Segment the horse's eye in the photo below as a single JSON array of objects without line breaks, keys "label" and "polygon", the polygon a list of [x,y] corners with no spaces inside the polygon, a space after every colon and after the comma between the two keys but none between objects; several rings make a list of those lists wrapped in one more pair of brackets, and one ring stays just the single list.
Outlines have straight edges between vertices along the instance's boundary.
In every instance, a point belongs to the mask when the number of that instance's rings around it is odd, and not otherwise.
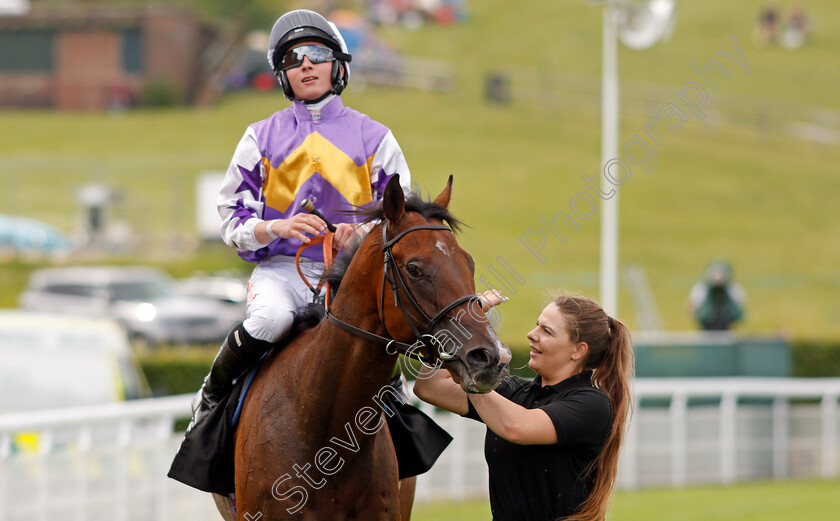
[{"label": "horse's eye", "polygon": [[419,278],[423,276],[423,271],[418,267],[414,264],[409,264],[407,265],[406,266],[406,272],[413,278]]}]

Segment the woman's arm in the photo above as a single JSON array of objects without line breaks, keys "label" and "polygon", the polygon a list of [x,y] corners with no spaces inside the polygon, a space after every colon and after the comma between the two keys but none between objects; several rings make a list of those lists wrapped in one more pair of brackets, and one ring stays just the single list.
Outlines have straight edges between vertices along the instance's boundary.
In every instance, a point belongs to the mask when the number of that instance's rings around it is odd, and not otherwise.
[{"label": "woman's arm", "polygon": [[528,409],[513,402],[495,392],[495,391],[485,394],[469,394],[468,398],[488,428],[507,441],[518,444],[552,444],[557,442],[557,434],[554,424],[546,412],[541,409]]},{"label": "woman's arm", "polygon": [[520,444],[551,444],[557,442],[557,434],[553,423],[547,414],[542,409],[527,409],[507,399],[494,391],[486,394],[467,394],[445,369],[434,370],[423,367],[414,385],[414,393],[421,399],[431,404],[461,415],[469,413],[468,399],[472,403],[484,423],[495,433],[510,442]]},{"label": "woman's arm", "polygon": [[[414,394],[424,401],[441,408],[460,415],[466,415],[469,411],[467,394],[453,378],[448,370],[442,368],[429,368],[424,365],[418,375],[413,388]],[[490,290],[477,294],[483,308],[487,309],[509,300],[497,290]]]},{"label": "woman's arm", "polygon": [[453,379],[449,371],[442,368],[431,369],[424,366],[418,375],[413,388],[414,395],[431,404],[457,414],[462,415],[468,414],[469,410],[466,392]]},{"label": "woman's arm", "polygon": [[[554,424],[546,412],[541,409],[527,409],[507,399],[494,391],[484,394],[467,394],[447,370],[423,367],[414,384],[414,393],[421,399],[431,404],[461,415],[468,414],[470,401],[484,423],[495,433],[510,442],[520,444],[552,444],[557,442],[557,434]],[[492,290],[479,294],[485,306],[492,307],[508,300],[500,292]]]}]

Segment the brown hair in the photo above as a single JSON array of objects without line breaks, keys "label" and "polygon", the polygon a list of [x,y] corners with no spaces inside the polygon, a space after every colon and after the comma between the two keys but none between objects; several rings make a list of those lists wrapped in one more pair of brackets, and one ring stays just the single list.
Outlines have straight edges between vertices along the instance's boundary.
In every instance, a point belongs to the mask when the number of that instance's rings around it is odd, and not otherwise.
[{"label": "brown hair", "polygon": [[553,301],[567,320],[569,337],[574,342],[587,342],[588,349],[584,363],[585,368],[593,370],[592,383],[607,394],[611,401],[614,413],[611,427],[603,448],[598,456],[585,471],[584,477],[592,479],[593,486],[589,495],[574,515],[565,519],[576,521],[601,521],[605,519],[609,501],[616,478],[619,454],[625,423],[632,409],[629,382],[633,369],[633,353],[629,330],[623,323],[607,315],[598,303],[588,298],[570,295],[561,295]]}]

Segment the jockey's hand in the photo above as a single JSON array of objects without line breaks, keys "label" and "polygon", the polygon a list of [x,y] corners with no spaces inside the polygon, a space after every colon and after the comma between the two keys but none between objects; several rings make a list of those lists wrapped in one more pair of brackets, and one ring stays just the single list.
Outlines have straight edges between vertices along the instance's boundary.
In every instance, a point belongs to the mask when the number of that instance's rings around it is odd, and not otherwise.
[{"label": "jockey's hand", "polygon": [[[298,239],[305,243],[309,243],[310,239],[307,235],[314,236],[324,232],[327,228],[326,223],[320,218],[314,215],[306,213],[298,213],[287,219],[277,219],[267,222],[267,225],[274,234],[281,238],[287,239],[292,238]],[[266,234],[267,238],[271,238]]]},{"label": "jockey's hand", "polygon": [[498,289],[492,289],[476,295],[480,300],[482,308],[486,310],[490,308],[508,301],[508,297],[504,296]]},{"label": "jockey's hand", "polygon": [[336,231],[334,237],[334,242],[338,247],[340,249],[348,249],[361,242],[364,238],[367,232],[364,227],[358,224],[342,223],[336,225]]}]

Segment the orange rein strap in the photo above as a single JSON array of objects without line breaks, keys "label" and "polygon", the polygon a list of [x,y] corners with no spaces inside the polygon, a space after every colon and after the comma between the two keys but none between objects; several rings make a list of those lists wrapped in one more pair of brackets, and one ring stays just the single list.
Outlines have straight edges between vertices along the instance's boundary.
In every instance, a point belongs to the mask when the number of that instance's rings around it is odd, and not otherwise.
[{"label": "orange rein strap", "polygon": [[[303,251],[307,248],[314,245],[322,244],[324,257],[325,271],[330,270],[337,250],[334,246],[333,242],[334,236],[333,232],[326,231],[323,235],[312,237],[309,243],[305,243],[300,246],[295,256],[297,271],[304,282],[315,295],[319,294],[325,282],[323,278],[319,281],[316,287],[312,286],[303,272],[300,265],[300,258]],[[330,286],[328,282],[326,285],[325,306],[328,308],[330,304]]]}]

